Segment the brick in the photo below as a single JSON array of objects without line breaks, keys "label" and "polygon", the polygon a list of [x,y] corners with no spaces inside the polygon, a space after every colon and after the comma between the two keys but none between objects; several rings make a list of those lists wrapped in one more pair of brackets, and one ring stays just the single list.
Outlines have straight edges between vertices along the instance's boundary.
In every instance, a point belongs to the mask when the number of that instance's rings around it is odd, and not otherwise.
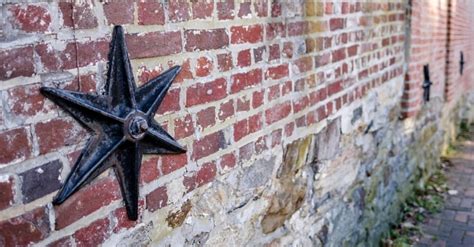
[{"label": "brick", "polygon": [[211,74],[213,68],[213,64],[212,59],[211,59],[207,57],[201,57],[197,59],[196,72],[196,76],[199,77],[205,77]]},{"label": "brick", "polygon": [[157,166],[158,160],[159,159],[155,156],[145,156],[140,171],[140,184],[149,183],[153,181],[159,177],[159,171]]},{"label": "brick", "polygon": [[254,56],[254,62],[257,63],[258,63],[264,60],[264,53],[266,52],[266,48],[265,46],[261,46],[261,47],[254,49],[253,48]]},{"label": "brick", "polygon": [[274,44],[269,46],[269,56],[268,60],[270,61],[278,59],[280,59],[280,48],[279,44]]},{"label": "brick", "polygon": [[341,18],[333,18],[329,20],[329,23],[330,31],[334,31],[336,30],[343,29],[345,25],[345,19]]},{"label": "brick", "polygon": [[168,10],[168,16],[170,21],[173,22],[179,22],[186,21],[190,19],[190,9],[189,2],[187,1],[175,0],[171,0],[169,1]]},{"label": "brick", "polygon": [[289,73],[289,71],[288,64],[277,65],[279,66],[270,67],[268,68],[265,74],[265,79],[270,79],[277,80],[283,78],[288,77]]},{"label": "brick", "polygon": [[165,12],[163,4],[158,2],[139,2],[137,3],[138,11],[138,24],[143,25],[161,25],[165,24]]},{"label": "brick", "polygon": [[239,8],[238,17],[242,18],[242,17],[246,18],[250,18],[252,13],[251,8],[251,2],[241,2]]},{"label": "brick", "polygon": [[282,12],[282,8],[281,3],[276,1],[272,1],[271,4],[271,17],[277,17],[281,16]]},{"label": "brick", "polygon": [[169,155],[161,156],[161,171],[163,175],[166,175],[171,173],[174,171],[186,166],[187,162],[187,155],[185,154],[181,154],[177,155]]},{"label": "brick", "polygon": [[218,68],[220,72],[228,71],[229,70],[233,68],[232,57],[231,53],[222,53],[224,54],[219,54],[217,55],[218,63]]},{"label": "brick", "polygon": [[248,119],[244,119],[244,120],[239,121],[234,124],[234,141],[236,142],[243,138],[244,137],[249,134],[248,123]]},{"label": "brick", "polygon": [[271,146],[272,148],[281,144],[282,136],[282,129],[279,129],[272,131],[271,136],[271,141],[272,139]]},{"label": "brick", "polygon": [[183,184],[188,192],[193,190],[214,180],[215,177],[217,172],[216,164],[213,162],[210,162],[203,164],[201,168],[194,174],[191,175],[193,176],[185,176],[183,182]]},{"label": "brick", "polygon": [[234,26],[230,28],[231,32],[231,43],[233,44],[254,43],[261,42],[263,38],[263,30],[262,26],[257,24],[258,25],[244,26]]},{"label": "brick", "polygon": [[292,136],[294,131],[294,124],[295,123],[291,122],[287,124],[286,124],[284,128],[284,132],[286,137]]},{"label": "brick", "polygon": [[133,23],[134,15],[134,5],[132,0],[126,0],[124,1],[115,2],[111,1],[107,2],[103,5],[103,9],[108,22],[110,24],[118,25],[123,24],[129,24]]},{"label": "brick", "polygon": [[179,88],[175,88],[168,91],[168,92],[164,98],[163,101],[158,110],[158,114],[162,115],[163,114],[170,112],[179,111],[180,109],[179,101],[180,99],[180,90]]},{"label": "brick", "polygon": [[[113,218],[114,218],[113,222],[115,222],[113,229],[113,233],[117,233],[124,229],[128,229],[132,228],[138,224],[139,224],[141,220],[139,217],[139,219],[135,221],[133,220],[129,220],[128,217],[125,207],[121,207],[113,211]],[[139,199],[138,204],[138,209],[139,215],[143,215],[142,214],[144,207],[144,201]]]},{"label": "brick", "polygon": [[225,148],[226,144],[226,141],[224,135],[221,131],[218,131],[203,137],[200,139],[195,140],[193,144],[193,149],[192,158],[193,160],[197,160],[210,155],[216,152],[222,148]]},{"label": "brick", "polygon": [[91,4],[84,2],[73,3],[65,2],[61,2],[58,4],[62,15],[63,21],[63,25],[71,28],[78,29],[90,29],[94,28],[98,26],[97,18],[93,13],[91,8],[92,6]]},{"label": "brick", "polygon": [[266,26],[266,34],[267,40],[271,41],[272,40],[278,37],[282,38],[286,37],[286,28],[285,24],[280,22],[275,22],[277,23],[268,23]]},{"label": "brick", "polygon": [[200,30],[187,30],[184,32],[185,42],[186,40],[185,49],[186,51],[190,51],[209,50],[218,49],[228,47],[229,43],[229,38],[224,28],[220,29]]},{"label": "brick", "polygon": [[256,13],[258,17],[267,17],[268,15],[268,0],[256,0],[258,1],[254,2],[254,8]]},{"label": "brick", "polygon": [[255,143],[253,142],[251,142],[239,148],[239,162],[244,162],[251,159],[250,158],[255,154]]},{"label": "brick", "polygon": [[255,148],[254,146],[255,154],[258,155],[259,155],[263,153],[263,151],[267,150],[267,144],[265,138],[265,137],[261,136],[263,137],[259,137],[255,143]]},{"label": "brick", "polygon": [[25,77],[33,75],[35,72],[33,56],[33,47],[25,47],[23,48],[12,49],[4,50],[0,50],[0,80],[5,80],[20,76],[25,76]]},{"label": "brick", "polygon": [[219,120],[223,121],[233,116],[235,111],[234,108],[234,104],[233,100],[230,100],[223,103],[221,103],[218,115]]},{"label": "brick", "polygon": [[70,146],[79,142],[85,135],[85,130],[77,124],[67,120],[61,119],[54,119],[49,121],[37,123],[35,126],[35,135],[37,136],[40,154],[44,154],[61,148],[65,146]]},{"label": "brick", "polygon": [[48,247],[73,247],[73,240],[71,236],[66,236],[68,237],[64,237],[52,242],[51,243],[46,246]]},{"label": "brick", "polygon": [[296,100],[294,100],[293,105],[293,109],[294,113],[300,112],[301,111],[307,108],[309,104],[309,98],[306,96],[304,96]]},{"label": "brick", "polygon": [[334,63],[342,60],[345,59],[346,55],[346,48],[341,48],[332,52],[332,62]]},{"label": "brick", "polygon": [[28,203],[51,193],[59,189],[61,185],[60,179],[59,181],[62,168],[62,164],[59,160],[55,160],[35,168],[31,169],[19,174],[19,176],[23,182],[21,186],[21,190],[23,195],[23,202]]},{"label": "brick", "polygon": [[109,228],[110,222],[107,218],[103,218],[105,219],[100,219],[93,222],[89,225],[76,231],[73,236],[75,237],[76,246],[80,247],[85,246],[83,247],[90,246],[97,246],[103,243],[110,235],[108,228]]},{"label": "brick", "polygon": [[250,99],[245,95],[243,96],[238,98],[237,101],[236,111],[239,112],[248,112],[250,109]]},{"label": "brick", "polygon": [[0,239],[2,239],[2,246],[25,246],[37,243],[42,240],[49,236],[50,233],[49,218],[45,208],[41,207],[25,213],[20,216],[14,217],[4,221],[0,222]]},{"label": "brick", "polygon": [[8,112],[13,113],[13,118],[20,118],[24,119],[30,117],[32,117],[40,113],[46,113],[49,109],[45,108],[45,98],[41,94],[39,90],[41,84],[32,84],[34,85],[21,86],[15,87],[7,91],[7,102],[6,107]]},{"label": "brick", "polygon": [[159,187],[151,192],[146,196],[146,201],[147,209],[151,212],[153,212],[166,206],[167,206],[168,198],[167,190],[165,186],[161,186],[163,187]]},{"label": "brick", "polygon": [[[116,180],[110,177],[105,178],[97,180],[95,180],[90,184],[85,186],[79,190],[63,203],[60,205],[55,207],[56,223],[56,230],[62,229],[71,224],[103,207],[120,198],[121,198],[121,194],[118,183]],[[95,195],[101,195],[99,196],[93,196]]]},{"label": "brick", "polygon": [[0,178],[0,210],[6,209],[7,208],[14,203],[15,189],[15,184],[13,176],[6,175],[2,175]]},{"label": "brick", "polygon": [[11,14],[13,18],[13,25],[17,28],[23,31],[28,32],[44,32],[48,30],[51,23],[51,16],[47,8],[42,5],[30,5],[32,4],[24,6],[20,5],[11,5],[8,10]]},{"label": "brick", "polygon": [[220,78],[213,81],[205,83],[201,83],[195,84],[188,88],[186,94],[186,106],[190,106],[207,103],[219,100],[225,98],[227,95],[226,88],[227,83],[224,78]]},{"label": "brick", "polygon": [[263,105],[264,101],[264,91],[257,91],[252,94],[252,108],[257,108]]},{"label": "brick", "polygon": [[216,123],[216,120],[215,107],[209,107],[205,109],[198,112],[197,115],[197,122],[199,126],[204,129],[205,128],[212,126]]},{"label": "brick", "polygon": [[26,128],[18,128],[16,129],[8,130],[0,133],[0,145],[2,148],[2,152],[0,152],[0,164],[5,164],[22,161],[30,157],[31,156],[32,148],[29,138],[29,134]]},{"label": "brick", "polygon": [[197,2],[192,2],[192,15],[194,19],[205,19],[211,17],[214,9],[214,1],[195,1]]},{"label": "brick", "polygon": [[216,3],[217,13],[219,21],[220,20],[230,20],[234,18],[234,7],[235,9],[234,1],[232,0],[221,0]]},{"label": "brick", "polygon": [[297,69],[296,73],[303,73],[309,71],[313,68],[313,61],[312,57],[308,56],[307,57],[303,57],[298,59],[293,62],[293,64],[296,68]]},{"label": "brick", "polygon": [[293,47],[293,43],[291,42],[286,42],[283,44],[282,53],[284,56],[284,57],[288,58],[292,58],[293,56],[294,51]]},{"label": "brick", "polygon": [[95,41],[91,41],[82,43],[75,42],[67,43],[65,49],[61,50],[57,50],[49,44],[40,44],[35,47],[35,52],[39,55],[43,68],[43,72],[55,71],[67,69],[72,69],[78,66],[82,67],[106,60],[109,48],[109,43],[105,40],[99,40]]},{"label": "brick", "polygon": [[[190,59],[187,59],[181,63],[181,70],[179,74],[176,77],[174,81],[175,82],[179,83],[189,79],[194,79],[191,69]],[[169,63],[170,67],[171,67],[175,65],[173,63]]]},{"label": "brick", "polygon": [[305,21],[301,21],[297,22],[289,23],[287,25],[288,32],[288,36],[300,36],[306,34],[308,31],[308,23]]},{"label": "brick", "polygon": [[245,49],[247,50],[243,50],[239,52],[238,51],[237,60],[237,66],[242,67],[246,67],[251,65],[251,54],[250,49]]},{"label": "brick", "polygon": [[227,153],[229,154],[225,154],[221,157],[220,164],[221,169],[229,169],[235,167],[236,163],[236,158],[234,154],[235,153]]},{"label": "brick", "polygon": [[247,88],[260,84],[262,81],[262,70],[260,69],[255,69],[248,72],[242,73],[240,73],[232,75],[232,80],[231,91],[232,93],[236,93],[241,91]]},{"label": "brick", "polygon": [[267,95],[268,101],[271,101],[276,99],[280,97],[280,86],[281,85],[277,84],[272,86],[268,89],[268,93]]},{"label": "brick", "polygon": [[267,124],[271,124],[276,122],[288,116],[291,112],[291,104],[288,100],[286,102],[276,105],[270,108],[265,111],[266,121]]},{"label": "brick", "polygon": [[210,182],[215,179],[217,169],[216,168],[216,164],[213,162],[210,162],[203,164],[201,168],[198,171],[196,175],[196,179],[197,187],[199,187]]},{"label": "brick", "polygon": [[194,123],[190,114],[188,114],[183,118],[175,119],[174,123],[175,127],[175,138],[177,139],[181,139],[190,136],[194,133]]},{"label": "brick", "polygon": [[[178,53],[182,51],[182,46],[181,33],[178,31],[172,31],[168,32],[153,32],[142,34],[130,34],[126,36],[126,40],[131,58],[133,59],[140,58],[144,58],[164,56]],[[168,44],[166,45],[158,45],[160,44]]]}]

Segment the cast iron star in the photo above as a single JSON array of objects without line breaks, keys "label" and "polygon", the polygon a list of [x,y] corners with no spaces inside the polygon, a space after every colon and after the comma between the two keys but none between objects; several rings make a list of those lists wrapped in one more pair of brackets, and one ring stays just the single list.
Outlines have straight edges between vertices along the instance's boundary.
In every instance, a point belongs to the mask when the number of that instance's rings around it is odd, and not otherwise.
[{"label": "cast iron star", "polygon": [[176,154],[186,152],[153,118],[167,91],[180,70],[179,65],[172,68],[140,87],[136,88],[125,42],[123,28],[117,25],[113,31],[109,54],[109,66],[106,85],[105,95],[93,95],[47,87],[41,88],[41,92],[68,112],[85,127],[93,133],[61,189],[53,200],[53,204],[57,205],[62,203],[84,185],[92,180],[108,168],[113,167],[119,182],[129,219],[134,220],[138,219],[139,173],[143,154]]}]

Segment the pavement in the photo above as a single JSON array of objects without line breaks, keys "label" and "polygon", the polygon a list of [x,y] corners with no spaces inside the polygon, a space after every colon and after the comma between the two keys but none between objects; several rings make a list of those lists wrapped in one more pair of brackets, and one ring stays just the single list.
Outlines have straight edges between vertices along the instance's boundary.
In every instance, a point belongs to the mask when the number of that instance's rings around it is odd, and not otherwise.
[{"label": "pavement", "polygon": [[436,214],[430,215],[421,226],[423,234],[417,246],[424,247],[440,246],[439,247],[474,246],[474,124],[463,139],[456,146],[456,153],[449,159],[452,165],[446,170],[447,184],[452,193],[448,193],[443,210]]}]

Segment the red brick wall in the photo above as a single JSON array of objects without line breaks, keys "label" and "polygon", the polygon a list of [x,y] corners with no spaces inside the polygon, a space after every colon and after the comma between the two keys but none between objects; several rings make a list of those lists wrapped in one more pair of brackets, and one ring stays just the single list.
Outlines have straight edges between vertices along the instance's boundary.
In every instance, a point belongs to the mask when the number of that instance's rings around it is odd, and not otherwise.
[{"label": "red brick wall", "polygon": [[[402,103],[404,117],[411,117],[416,115],[424,104],[422,84],[424,79],[423,74],[423,66],[428,64],[430,68],[430,78],[433,83],[431,90],[431,97],[449,101],[459,98],[463,91],[464,85],[469,84],[469,78],[472,73],[469,64],[467,63],[468,57],[472,57],[473,52],[471,43],[472,39],[472,10],[474,6],[473,2],[462,0],[445,0],[441,1],[419,0],[413,0],[408,6],[409,11],[411,11],[410,20],[408,24],[410,36],[407,53],[408,69],[406,75],[405,88]],[[460,75],[459,69],[460,52],[463,51],[466,62],[463,76]],[[454,104],[458,101],[454,100]]]},{"label": "red brick wall", "polygon": [[[101,3],[74,5],[67,3],[3,4],[3,29],[0,45],[0,148],[0,238],[8,245],[35,243],[88,245],[101,243],[115,234],[133,228],[138,224],[148,224],[165,207],[180,209],[175,203],[183,197],[191,197],[196,190],[235,168],[270,153],[282,154],[282,146],[325,125],[327,120],[340,116],[347,107],[364,99],[368,92],[386,83],[403,77],[405,59],[405,6],[402,2],[388,3],[384,1],[371,3],[330,1],[306,3],[262,0],[249,2],[219,1],[212,3],[170,1],[166,3],[151,2]],[[111,30],[114,24],[124,25],[134,73],[139,84],[143,84],[164,70],[176,64],[184,66],[157,114],[157,120],[188,149],[188,153],[177,156],[146,156],[143,162],[141,176],[140,218],[136,223],[127,220],[116,178],[112,173],[106,172],[78,192],[62,205],[53,207],[51,201],[84,145],[88,135],[75,121],[39,93],[39,87],[45,85],[90,92],[102,89]],[[411,25],[411,47],[403,103],[405,116],[412,116],[421,106],[422,65],[429,63],[432,76],[434,96],[444,96],[446,78],[445,74],[447,1],[413,1]],[[469,13],[461,8],[460,25],[452,28],[453,57],[463,47],[467,64],[464,78],[472,78],[471,71],[472,46],[467,47],[465,36],[459,39],[457,33],[465,29]],[[170,187],[171,181],[179,181],[181,188]],[[454,74],[448,81],[456,81]]]}]

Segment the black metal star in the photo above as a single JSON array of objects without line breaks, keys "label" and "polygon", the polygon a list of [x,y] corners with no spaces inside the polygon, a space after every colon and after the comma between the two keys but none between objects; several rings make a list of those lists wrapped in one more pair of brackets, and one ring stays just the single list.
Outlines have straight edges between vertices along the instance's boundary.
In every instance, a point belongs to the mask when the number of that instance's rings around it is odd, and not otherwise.
[{"label": "black metal star", "polygon": [[94,95],[48,87],[41,88],[41,92],[68,112],[78,121],[93,133],[61,189],[53,200],[53,204],[57,205],[62,203],[83,186],[95,178],[108,168],[113,167],[119,182],[129,219],[134,220],[138,219],[139,174],[143,154],[175,154],[187,152],[184,148],[159,125],[153,118],[174,79],[180,71],[180,66],[175,66],[137,89],[134,81],[123,30],[122,26],[115,26],[113,32],[108,59],[109,63],[106,86],[105,95]]}]

